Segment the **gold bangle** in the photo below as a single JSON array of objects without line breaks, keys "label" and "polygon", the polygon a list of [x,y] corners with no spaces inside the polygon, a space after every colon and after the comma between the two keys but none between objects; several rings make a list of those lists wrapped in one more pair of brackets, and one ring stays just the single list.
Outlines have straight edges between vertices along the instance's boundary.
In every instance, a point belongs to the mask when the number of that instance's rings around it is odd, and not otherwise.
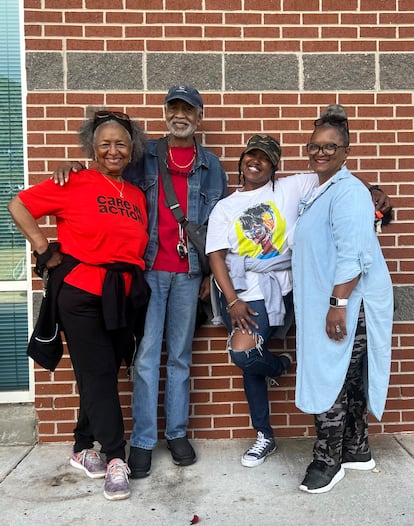
[{"label": "gold bangle", "polygon": [[237,297],[237,298],[230,302],[226,307],[226,311],[229,313],[231,308],[239,301],[240,301],[240,298]]}]

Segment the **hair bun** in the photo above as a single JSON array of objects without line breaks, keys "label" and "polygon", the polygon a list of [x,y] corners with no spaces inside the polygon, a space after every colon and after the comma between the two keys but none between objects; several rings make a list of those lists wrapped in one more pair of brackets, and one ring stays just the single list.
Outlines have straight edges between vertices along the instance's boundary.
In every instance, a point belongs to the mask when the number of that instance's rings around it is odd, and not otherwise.
[{"label": "hair bun", "polygon": [[343,106],[338,104],[331,104],[323,111],[321,115],[319,120],[323,122],[339,122],[347,120],[347,114]]}]

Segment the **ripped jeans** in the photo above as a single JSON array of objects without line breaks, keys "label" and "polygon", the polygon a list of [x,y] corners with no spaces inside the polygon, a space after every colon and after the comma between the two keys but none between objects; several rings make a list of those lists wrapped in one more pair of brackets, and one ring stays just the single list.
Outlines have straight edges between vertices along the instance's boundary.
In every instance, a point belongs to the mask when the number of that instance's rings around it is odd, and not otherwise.
[{"label": "ripped jeans", "polygon": [[[230,334],[228,342],[228,349],[233,362],[243,371],[243,380],[245,393],[248,403],[253,427],[258,431],[262,432],[266,437],[273,437],[274,433],[270,424],[269,405],[266,377],[278,378],[284,370],[283,363],[277,355],[273,355],[267,348],[267,343],[277,328],[270,326],[265,306],[264,300],[251,301],[247,303],[259,314],[253,318],[260,327],[256,329],[252,328],[253,332],[257,337],[257,346],[245,351],[234,351],[231,347],[231,319],[225,308],[226,304],[223,294],[220,299],[223,320]],[[292,307],[288,302],[292,303],[292,297],[291,293],[284,298],[287,312]]]}]

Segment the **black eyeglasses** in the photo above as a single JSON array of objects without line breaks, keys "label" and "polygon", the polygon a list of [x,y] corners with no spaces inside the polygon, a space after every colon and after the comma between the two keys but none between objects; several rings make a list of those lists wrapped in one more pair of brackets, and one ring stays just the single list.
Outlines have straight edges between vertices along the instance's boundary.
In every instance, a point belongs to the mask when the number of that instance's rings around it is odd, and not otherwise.
[{"label": "black eyeglasses", "polygon": [[306,145],[306,149],[308,153],[308,154],[313,155],[318,154],[321,149],[322,153],[326,155],[334,155],[339,148],[347,148],[347,146],[338,146],[337,144],[333,143],[329,143],[327,144],[321,145],[314,143],[309,143]]}]

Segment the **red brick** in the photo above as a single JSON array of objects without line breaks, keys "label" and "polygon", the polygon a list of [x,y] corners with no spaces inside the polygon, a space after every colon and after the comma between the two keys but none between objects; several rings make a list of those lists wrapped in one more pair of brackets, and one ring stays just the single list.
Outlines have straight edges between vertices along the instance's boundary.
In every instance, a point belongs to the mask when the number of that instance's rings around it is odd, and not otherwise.
[{"label": "red brick", "polygon": [[188,40],[186,43],[186,48],[187,52],[219,52],[223,51],[223,44],[221,40],[215,40],[198,39],[194,40]]},{"label": "red brick", "polygon": [[103,51],[105,48],[105,43],[100,40],[94,40],[90,39],[86,40],[82,39],[75,39],[73,40],[69,38],[66,41],[66,46],[68,51]]},{"label": "red brick", "polygon": [[26,38],[25,42],[27,51],[62,51],[62,40],[58,39],[47,39],[43,37],[38,39],[34,39]]},{"label": "red brick", "polygon": [[24,9],[24,15],[25,23],[30,22],[35,22],[38,24],[62,23],[63,21],[62,13],[58,11],[49,11],[44,9],[31,11],[30,9]]},{"label": "red brick", "polygon": [[184,51],[184,43],[179,40],[168,40],[164,39],[159,41],[147,41],[147,51],[152,52],[162,51],[166,52],[175,53]]},{"label": "red brick", "polygon": [[[78,9],[82,9],[83,5],[83,4],[82,0],[65,0],[65,2],[64,6],[65,10]],[[60,9],[62,8],[62,4],[61,0],[44,0],[45,8],[48,9]]]},{"label": "red brick", "polygon": [[198,416],[199,415],[208,415],[210,416],[217,415],[230,414],[230,404],[200,404],[194,407],[194,415]]},{"label": "red brick", "polygon": [[75,413],[74,410],[68,409],[64,409],[60,410],[37,410],[40,421],[73,421],[75,417]]},{"label": "red brick", "polygon": [[208,430],[194,431],[193,434],[193,438],[206,439],[212,439],[216,440],[221,439],[230,439],[231,435],[230,430],[226,430],[206,429]]}]

